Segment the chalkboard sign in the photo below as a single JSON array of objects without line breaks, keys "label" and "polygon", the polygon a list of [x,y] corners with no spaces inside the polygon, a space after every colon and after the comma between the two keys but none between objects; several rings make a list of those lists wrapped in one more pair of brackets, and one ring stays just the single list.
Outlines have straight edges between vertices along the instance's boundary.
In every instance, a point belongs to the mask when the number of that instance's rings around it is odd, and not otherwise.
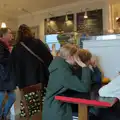
[{"label": "chalkboard sign", "polygon": [[102,9],[98,10],[90,11],[87,11],[88,18],[86,20],[84,17],[85,12],[79,13],[77,13],[77,31],[79,31],[81,33],[87,33],[89,35],[99,35],[103,34],[103,20],[102,13]]},{"label": "chalkboard sign", "polygon": [[67,14],[68,20],[66,23],[66,15],[57,17],[50,18],[50,19],[48,22],[46,18],[45,21],[45,34],[56,34],[58,32],[64,31],[64,33],[72,32],[74,29],[74,15],[73,14],[69,14],[68,16]]}]

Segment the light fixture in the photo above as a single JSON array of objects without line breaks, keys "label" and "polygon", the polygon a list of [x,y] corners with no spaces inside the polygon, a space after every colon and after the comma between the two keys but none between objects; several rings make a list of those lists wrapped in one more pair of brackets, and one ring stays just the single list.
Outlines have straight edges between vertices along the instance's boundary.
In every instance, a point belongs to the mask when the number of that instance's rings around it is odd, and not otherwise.
[{"label": "light fixture", "polygon": [[1,24],[1,28],[6,28],[7,27],[5,22],[2,22]]},{"label": "light fixture", "polygon": [[65,18],[65,22],[69,21],[68,20],[68,15],[66,14]]},{"label": "light fixture", "polygon": [[66,13],[65,20],[65,25],[69,26],[73,24],[71,20],[70,21],[67,14]]},{"label": "light fixture", "polygon": [[50,24],[50,20],[51,19],[47,18],[47,23],[48,27]]},{"label": "light fixture", "polygon": [[48,17],[47,20],[47,24],[49,27],[52,23],[53,24],[54,21],[49,18],[53,17],[54,17],[54,15],[50,13],[48,13],[49,19]]},{"label": "light fixture", "polygon": [[85,11],[84,18],[87,19],[88,18],[87,11]]},{"label": "light fixture", "polygon": [[51,19],[47,18],[47,22],[50,22],[50,20]]},{"label": "light fixture", "polygon": [[116,17],[116,21],[120,18],[120,17]]},{"label": "light fixture", "polygon": [[87,19],[88,17],[87,12],[87,8],[85,11],[84,18]]}]

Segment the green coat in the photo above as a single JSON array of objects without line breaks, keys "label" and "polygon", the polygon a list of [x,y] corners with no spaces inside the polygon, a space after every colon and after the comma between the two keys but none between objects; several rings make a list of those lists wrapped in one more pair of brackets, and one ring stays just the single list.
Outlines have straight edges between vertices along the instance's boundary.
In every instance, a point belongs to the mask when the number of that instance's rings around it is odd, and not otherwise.
[{"label": "green coat", "polygon": [[72,120],[72,111],[71,106],[70,104],[55,100],[55,96],[59,94],[64,92],[69,89],[74,90],[80,92],[86,92],[90,91],[91,87],[90,88],[91,84],[90,69],[87,67],[83,68],[82,71],[82,75],[81,80],[76,76],[72,74],[72,67],[63,59],[59,57],[58,57],[54,59],[49,68],[50,72],[50,76],[48,85],[46,95],[44,102],[43,109],[42,120]]}]

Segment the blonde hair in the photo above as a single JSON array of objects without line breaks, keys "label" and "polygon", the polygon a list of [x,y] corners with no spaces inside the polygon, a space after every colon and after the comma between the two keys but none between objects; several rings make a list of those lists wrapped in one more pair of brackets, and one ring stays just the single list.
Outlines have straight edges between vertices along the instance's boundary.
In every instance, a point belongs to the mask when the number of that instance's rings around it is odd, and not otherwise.
[{"label": "blonde hair", "polygon": [[96,55],[92,55],[92,56],[91,60],[95,60],[96,61],[97,60],[97,56]]},{"label": "blonde hair", "polygon": [[68,44],[63,45],[60,49],[60,57],[61,57],[65,59],[67,59],[67,57],[72,56],[74,56],[78,50],[78,46],[74,45],[68,43]]},{"label": "blonde hair", "polygon": [[85,63],[89,61],[90,59],[91,61],[92,55],[88,50],[84,49],[79,49],[77,53],[77,55],[81,60],[84,64]]}]

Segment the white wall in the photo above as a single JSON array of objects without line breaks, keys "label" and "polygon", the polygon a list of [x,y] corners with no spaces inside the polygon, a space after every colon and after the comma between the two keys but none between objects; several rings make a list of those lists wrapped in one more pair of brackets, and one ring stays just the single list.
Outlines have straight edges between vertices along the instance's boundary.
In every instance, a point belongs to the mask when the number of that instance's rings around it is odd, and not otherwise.
[{"label": "white wall", "polygon": [[119,39],[117,40],[102,40],[98,41],[94,40],[86,41],[83,42],[83,47],[91,51],[91,53],[97,56],[99,61],[99,64],[102,69],[103,72],[105,76],[112,79],[113,78],[118,75],[118,73],[120,70],[120,53],[119,55],[120,47],[120,41]]},{"label": "white wall", "polygon": [[18,23],[16,18],[15,20],[9,21],[7,21],[5,22],[8,27],[11,28],[12,31],[16,31],[18,26]]},{"label": "white wall", "polygon": [[87,8],[89,8],[89,10],[99,9],[103,9],[103,26],[105,30],[109,28],[109,23],[108,16],[109,14],[108,3],[103,0],[100,0],[96,2],[86,2],[88,3],[80,2],[74,3],[72,4],[64,5],[53,8],[42,11],[37,12],[32,15],[28,15],[19,17],[18,22],[19,25],[24,23],[25,24],[29,25],[30,26],[34,26],[39,25],[40,27],[40,37],[43,41],[44,37],[44,19],[50,17],[49,15],[48,17],[48,13],[52,13],[55,16],[65,15],[67,13],[65,12],[71,11],[72,13],[76,13],[81,11],[81,9],[84,10]]}]

